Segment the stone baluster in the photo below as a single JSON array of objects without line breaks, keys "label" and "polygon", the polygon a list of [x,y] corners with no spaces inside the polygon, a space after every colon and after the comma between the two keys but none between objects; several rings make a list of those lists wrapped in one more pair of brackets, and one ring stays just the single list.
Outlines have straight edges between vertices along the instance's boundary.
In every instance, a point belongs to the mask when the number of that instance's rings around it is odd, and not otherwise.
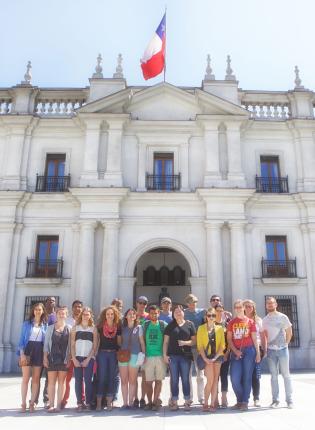
[{"label": "stone baluster", "polygon": [[93,307],[94,271],[95,263],[94,259],[95,237],[95,230],[97,223],[93,220],[81,220],[80,223],[79,255],[78,260],[78,274],[79,272],[78,281],[78,296],[83,302],[86,306]]},{"label": "stone baluster", "polygon": [[119,248],[119,232],[120,220],[105,220],[101,222],[104,229],[103,250],[102,264],[101,281],[100,301],[99,302],[101,308],[106,306],[111,303],[112,299],[118,295],[118,270]]}]

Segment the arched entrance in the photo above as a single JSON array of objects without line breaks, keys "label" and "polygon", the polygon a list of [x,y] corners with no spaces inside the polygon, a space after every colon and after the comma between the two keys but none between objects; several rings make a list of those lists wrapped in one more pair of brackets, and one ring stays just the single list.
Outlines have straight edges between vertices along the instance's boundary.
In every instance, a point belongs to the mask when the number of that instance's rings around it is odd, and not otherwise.
[{"label": "arched entrance", "polygon": [[175,249],[167,247],[157,247],[145,252],[138,260],[134,270],[134,276],[136,280],[134,288],[134,303],[138,296],[143,295],[148,297],[149,303],[159,304],[162,297],[167,296],[171,297],[173,303],[184,303],[184,299],[187,294],[191,292],[191,288],[189,280],[191,272],[189,264],[183,255]]}]

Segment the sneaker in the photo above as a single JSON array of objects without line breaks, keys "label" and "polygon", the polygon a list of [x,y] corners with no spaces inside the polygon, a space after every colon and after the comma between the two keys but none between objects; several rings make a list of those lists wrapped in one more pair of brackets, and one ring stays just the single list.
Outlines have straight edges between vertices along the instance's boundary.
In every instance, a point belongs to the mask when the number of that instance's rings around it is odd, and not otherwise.
[{"label": "sneaker", "polygon": [[239,408],[240,411],[244,411],[243,412],[248,410],[248,404],[244,402],[243,404],[242,402]]},{"label": "sneaker", "polygon": [[169,409],[172,411],[177,411],[179,408],[177,402],[178,401],[170,401],[169,405]]},{"label": "sneaker", "polygon": [[139,400],[137,399],[135,399],[133,403],[133,407],[135,408],[139,408]]},{"label": "sneaker", "polygon": [[280,402],[278,401],[273,401],[270,406],[272,408],[277,408],[278,407]]},{"label": "sneaker", "polygon": [[254,400],[254,406],[257,407],[261,407],[261,405],[259,399],[255,399],[257,400]]},{"label": "sneaker", "polygon": [[239,410],[242,404],[240,403],[236,403],[235,405],[230,408],[233,410]]},{"label": "sneaker", "polygon": [[184,406],[184,411],[190,411],[191,409],[191,402],[189,401],[185,401]]},{"label": "sneaker", "polygon": [[139,406],[141,409],[144,409],[146,405],[145,400],[144,399],[140,399]]},{"label": "sneaker", "polygon": [[294,408],[293,403],[294,402],[287,402],[287,405],[288,409],[293,409]]}]

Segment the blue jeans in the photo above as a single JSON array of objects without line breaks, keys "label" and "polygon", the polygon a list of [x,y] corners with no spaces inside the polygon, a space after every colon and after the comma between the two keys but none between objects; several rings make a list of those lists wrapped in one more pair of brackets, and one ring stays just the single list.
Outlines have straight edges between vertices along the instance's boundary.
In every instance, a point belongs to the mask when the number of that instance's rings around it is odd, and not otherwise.
[{"label": "blue jeans", "polygon": [[256,351],[254,346],[250,346],[242,349],[242,356],[240,359],[236,359],[235,355],[232,352],[231,357],[230,374],[232,386],[237,399],[237,403],[248,403],[250,395],[252,382],[252,376],[255,364]]},{"label": "blue jeans", "polygon": [[100,396],[114,397],[115,393],[115,380],[118,370],[118,364],[116,355],[116,351],[109,351],[99,350],[97,357],[97,396],[102,397]]},{"label": "blue jeans", "polygon": [[292,386],[290,373],[289,366],[289,351],[287,347],[279,350],[275,350],[267,349],[267,360],[271,376],[272,400],[275,401],[279,401],[279,387],[278,380],[279,368],[284,381],[285,392],[286,396],[286,402],[291,404],[292,400]]},{"label": "blue jeans", "polygon": [[172,400],[178,400],[179,396],[179,377],[181,378],[182,384],[183,395],[185,400],[190,400],[190,384],[189,379],[191,364],[192,363],[190,359],[180,355],[170,355],[170,361],[169,365],[170,371],[171,395]]},{"label": "blue jeans", "polygon": [[[74,367],[75,383],[75,391],[77,400],[77,404],[82,404],[82,388],[83,380],[84,378],[86,403],[91,405],[92,395],[92,381],[93,373],[94,359],[90,359],[88,366],[84,368],[82,367]],[[77,356],[76,359],[81,363],[86,358]]]}]

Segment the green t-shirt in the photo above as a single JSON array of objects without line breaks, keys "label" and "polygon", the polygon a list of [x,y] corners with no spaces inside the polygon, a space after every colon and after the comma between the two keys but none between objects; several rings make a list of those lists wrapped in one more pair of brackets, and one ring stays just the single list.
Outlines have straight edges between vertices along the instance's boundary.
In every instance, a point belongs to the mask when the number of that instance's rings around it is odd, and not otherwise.
[{"label": "green t-shirt", "polygon": [[146,349],[146,356],[149,357],[158,356],[162,356],[163,354],[163,333],[162,333],[159,321],[158,320],[155,324],[151,322],[148,325],[146,329],[145,337]]}]

